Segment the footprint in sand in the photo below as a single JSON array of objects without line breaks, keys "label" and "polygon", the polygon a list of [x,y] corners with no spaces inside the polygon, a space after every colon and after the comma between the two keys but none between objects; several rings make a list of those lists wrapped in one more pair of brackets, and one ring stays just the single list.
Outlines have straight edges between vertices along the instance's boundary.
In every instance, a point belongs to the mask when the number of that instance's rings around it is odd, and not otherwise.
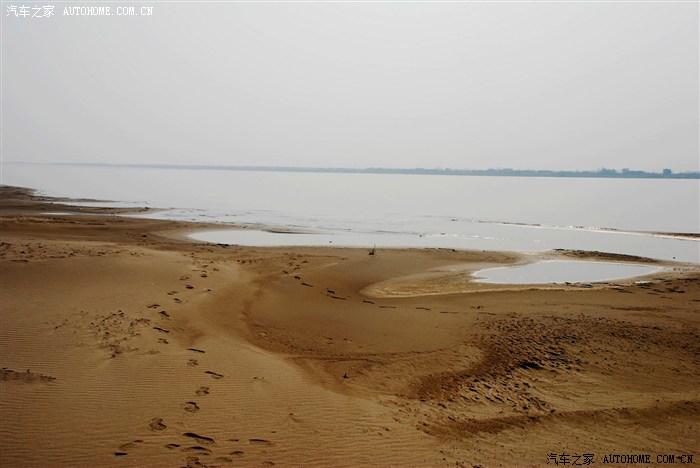
[{"label": "footprint in sand", "polygon": [[154,418],[150,421],[149,426],[149,428],[154,431],[164,430],[167,426],[163,423],[163,419],[161,418]]},{"label": "footprint in sand", "polygon": [[204,436],[191,432],[185,432],[187,433],[183,433],[183,436],[191,438],[196,440],[201,443],[208,444],[212,444],[215,442],[214,439]]},{"label": "footprint in sand", "polygon": [[118,451],[114,452],[115,456],[123,456],[127,455],[129,450],[136,448],[140,444],[144,441],[140,439],[138,439],[133,441],[129,442],[123,444],[118,447]]},{"label": "footprint in sand", "polygon": [[274,444],[270,441],[265,439],[253,438],[249,439],[249,441],[250,445],[261,445],[270,446]]},{"label": "footprint in sand", "polygon": [[204,396],[209,394],[209,387],[203,386],[196,390],[195,394],[198,396]]},{"label": "footprint in sand", "polygon": [[191,468],[202,467],[206,468],[207,465],[202,464],[200,461],[199,457],[193,457],[191,456],[186,458],[186,466],[182,468]]},{"label": "footprint in sand", "polygon": [[137,447],[138,445],[139,444],[143,442],[143,440],[139,439],[120,445],[118,448],[123,451]]},{"label": "footprint in sand", "polygon": [[197,360],[197,359],[190,358],[187,363],[188,366],[197,366],[199,364]]},{"label": "footprint in sand", "polygon": [[165,447],[171,450],[175,449],[180,447],[180,444],[170,443],[171,444],[166,444]]},{"label": "footprint in sand", "polygon": [[196,402],[190,401],[183,403],[182,406],[185,411],[193,413],[199,411],[200,409]]},{"label": "footprint in sand", "polygon": [[211,371],[205,371],[205,373],[211,375],[212,378],[216,379],[220,379],[224,378],[224,375]]},{"label": "footprint in sand", "polygon": [[186,447],[182,449],[180,449],[184,452],[193,452],[200,453],[205,455],[209,455],[213,452],[211,450],[200,446],[193,446],[189,447]]}]

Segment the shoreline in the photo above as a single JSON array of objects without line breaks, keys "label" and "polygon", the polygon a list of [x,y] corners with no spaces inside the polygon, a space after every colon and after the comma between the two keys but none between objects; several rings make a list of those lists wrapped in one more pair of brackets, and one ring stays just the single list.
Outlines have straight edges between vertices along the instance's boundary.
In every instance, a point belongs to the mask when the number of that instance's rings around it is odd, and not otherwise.
[{"label": "shoreline", "polygon": [[[304,248],[317,249],[348,249],[367,250],[368,247],[336,245],[257,245],[222,243],[210,241],[201,241],[192,237],[193,234],[221,230],[240,231],[258,231],[276,234],[306,234],[318,232],[304,228],[285,228],[277,226],[251,225],[226,225],[196,221],[181,221],[166,219],[143,217],[136,217],[135,219],[160,221],[173,224],[165,230],[154,231],[159,235],[194,244],[201,243],[218,246],[283,249],[287,248],[296,249]],[[654,264],[665,268],[676,267],[695,269],[696,263],[657,259],[620,253],[566,249],[553,249],[538,252],[494,251],[506,255],[515,255],[520,261],[506,266],[517,266],[544,261],[574,259],[579,259],[598,262],[610,262],[648,264]],[[135,214],[154,213],[168,210],[161,208],[139,207],[105,207],[96,205],[84,206],[70,204],[74,202],[89,202],[100,203],[100,200],[86,199],[55,198],[36,194],[36,189],[20,187],[3,187],[10,198],[18,197],[31,200],[31,207],[45,214],[47,206],[66,210],[65,216],[69,216],[76,213],[92,215],[127,216]],[[538,283],[505,285],[482,283],[467,278],[468,287],[453,291],[452,293],[488,292],[502,290],[518,290],[524,286],[540,289],[566,289],[582,287],[590,287],[590,283],[608,284],[612,282],[622,282],[651,277],[654,273],[650,274],[595,281],[550,284]],[[388,250],[403,251],[440,250],[455,252],[459,251],[470,252],[470,249],[459,249],[444,247],[415,247],[392,246],[379,248],[384,251]],[[647,233],[603,228],[601,232],[620,232],[671,236],[667,233]],[[677,238],[693,237],[693,234],[676,233]],[[475,273],[479,268],[466,268],[466,274]],[[494,264],[483,266],[487,268],[502,265]],[[522,223],[497,223],[510,225]],[[531,227],[538,227],[541,225],[524,225]],[[492,287],[485,290],[484,285]],[[108,200],[103,203],[113,203]]]},{"label": "shoreline", "polygon": [[[31,188],[3,186],[3,190],[16,191],[29,197],[36,202],[46,202],[54,206],[60,206],[66,210],[78,213],[107,214],[133,214],[142,215],[169,211],[171,208],[145,207],[130,207],[108,208],[97,206],[84,206],[72,204],[77,203],[105,204],[117,202],[107,200],[87,199],[73,199],[62,197],[52,197],[37,194],[37,190]],[[676,232],[626,229],[606,227],[586,226],[547,225],[538,223],[530,223],[499,221],[476,220],[472,221],[479,224],[491,224],[516,227],[579,231],[584,232],[594,232],[646,236],[679,240],[696,241],[700,238],[700,232]],[[219,230],[234,230],[247,229],[280,234],[320,234],[324,231],[313,228],[305,227],[292,228],[287,226],[256,224],[240,224],[212,223],[204,221],[181,221],[176,219],[150,218],[148,219],[161,219],[179,222],[192,222],[215,229],[218,225]],[[397,248],[424,248],[423,247],[399,247]],[[135,201],[128,204],[136,205]],[[357,246],[345,246],[354,248]]]},{"label": "shoreline", "polygon": [[[516,253],[441,249],[378,249],[373,257],[364,249],[337,247],[263,247],[225,246],[186,240],[187,230],[222,226],[119,216],[128,212],[113,208],[79,207],[79,215],[36,215],[64,209],[26,191],[3,187],[0,212],[1,390],[0,464],[15,466],[227,466],[231,465],[332,466],[545,466],[548,453],[593,453],[598,464],[606,453],[691,454],[700,438],[699,346],[700,271],[657,272],[638,285],[633,278],[585,287],[546,288],[529,285],[464,291],[464,270],[516,264],[525,256]],[[609,260],[612,254],[568,251],[546,253],[551,257]],[[616,257],[620,261],[638,262],[639,258]]]}]

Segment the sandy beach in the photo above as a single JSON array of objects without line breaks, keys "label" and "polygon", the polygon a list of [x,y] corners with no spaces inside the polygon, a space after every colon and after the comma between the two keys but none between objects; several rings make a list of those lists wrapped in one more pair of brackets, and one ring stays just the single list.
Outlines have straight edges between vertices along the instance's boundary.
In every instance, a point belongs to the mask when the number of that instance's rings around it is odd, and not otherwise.
[{"label": "sandy beach", "polygon": [[[262,248],[205,244],[187,240],[186,233],[215,226],[119,216],[125,210],[68,206],[35,196],[30,191],[3,187],[0,223],[0,466],[539,466],[590,455],[598,467],[609,455],[649,454],[652,466],[669,454],[700,464],[700,271],[683,265],[656,262],[667,269],[646,277],[590,285],[548,286],[496,286],[468,282],[469,271],[522,262],[522,254],[478,251],[379,249],[371,256],[365,248]],[[594,252],[547,252],[545,258],[610,259]],[[617,261],[645,261],[612,256]]]}]

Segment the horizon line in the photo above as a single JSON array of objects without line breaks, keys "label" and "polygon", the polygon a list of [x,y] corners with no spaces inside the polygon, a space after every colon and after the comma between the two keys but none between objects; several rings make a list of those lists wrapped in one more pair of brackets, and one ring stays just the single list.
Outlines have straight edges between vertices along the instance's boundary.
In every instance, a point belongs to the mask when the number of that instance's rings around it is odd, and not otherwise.
[{"label": "horizon line", "polygon": [[152,163],[116,163],[94,162],[38,162],[4,161],[3,164],[18,164],[41,165],[142,168],[209,170],[233,170],[246,171],[348,173],[375,173],[417,175],[450,175],[535,176],[558,176],[563,177],[580,176],[646,178],[700,178],[700,171],[676,171],[669,168],[662,169],[658,172],[652,172],[630,168],[623,168],[619,169],[602,167],[595,169],[527,169],[505,168],[472,169],[464,168],[436,167],[435,168],[419,167],[406,168],[377,166],[373,167],[301,166],[279,166],[212,164]]}]

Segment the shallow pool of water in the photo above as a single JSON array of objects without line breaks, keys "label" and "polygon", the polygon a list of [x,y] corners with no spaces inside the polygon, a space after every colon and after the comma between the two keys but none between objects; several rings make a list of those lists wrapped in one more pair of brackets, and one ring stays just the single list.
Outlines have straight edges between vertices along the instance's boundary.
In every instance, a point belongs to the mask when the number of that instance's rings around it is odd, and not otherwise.
[{"label": "shallow pool of water", "polygon": [[659,267],[637,264],[630,264],[607,262],[581,261],[545,261],[535,263],[510,267],[502,267],[482,270],[473,274],[477,282],[495,284],[541,284],[588,283],[605,281],[635,277],[649,274],[659,271]]},{"label": "shallow pool of water", "polygon": [[190,234],[191,239],[204,242],[255,246],[334,246],[372,248],[442,248],[464,250],[493,250],[527,252],[539,252],[557,249],[569,249],[608,252],[670,260],[700,263],[698,241],[663,238],[635,233],[612,232],[474,223],[468,233],[440,232],[406,232],[394,231],[317,229],[289,224],[279,229],[300,229],[300,233],[279,232],[257,229],[229,229],[201,231]]}]

